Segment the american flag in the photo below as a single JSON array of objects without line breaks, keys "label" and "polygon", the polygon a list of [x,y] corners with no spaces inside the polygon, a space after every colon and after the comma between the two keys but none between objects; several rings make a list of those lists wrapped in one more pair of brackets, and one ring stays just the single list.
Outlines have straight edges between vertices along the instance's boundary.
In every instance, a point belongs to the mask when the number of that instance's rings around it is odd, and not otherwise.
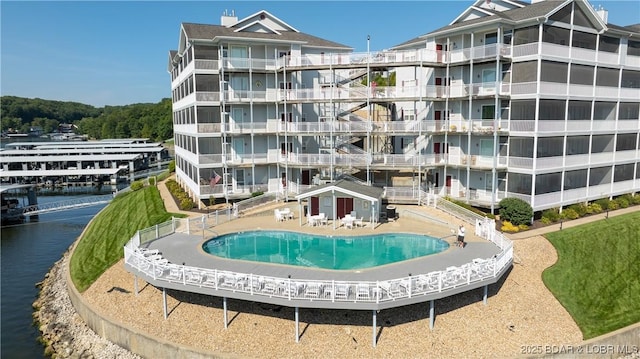
[{"label": "american flag", "polygon": [[210,186],[212,187],[218,183],[221,179],[221,178],[214,170],[210,179]]}]

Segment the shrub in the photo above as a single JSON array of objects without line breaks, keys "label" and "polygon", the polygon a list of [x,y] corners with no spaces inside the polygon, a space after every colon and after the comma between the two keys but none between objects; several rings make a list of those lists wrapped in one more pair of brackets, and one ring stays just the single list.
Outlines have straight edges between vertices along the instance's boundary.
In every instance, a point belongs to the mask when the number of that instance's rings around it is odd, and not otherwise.
[{"label": "shrub", "polygon": [[522,224],[518,225],[519,232],[520,231],[525,231],[529,229],[529,226],[524,224]]},{"label": "shrub", "polygon": [[130,187],[132,191],[137,191],[143,188],[144,186],[143,182],[141,181],[135,181],[131,183]]},{"label": "shrub", "polygon": [[587,213],[587,206],[581,203],[577,203],[579,204],[574,204],[569,206],[568,209],[572,209],[573,210],[577,213],[579,217],[582,217],[586,215]]},{"label": "shrub", "polygon": [[194,202],[189,198],[184,198],[180,200],[180,204],[179,206],[181,210],[189,210],[193,208],[194,206]]},{"label": "shrub", "polygon": [[619,197],[615,199],[615,203],[617,204],[619,208],[625,208],[629,207],[629,201],[627,198],[623,197]]},{"label": "shrub", "polygon": [[515,225],[526,224],[530,224],[531,220],[533,216],[533,211],[532,207],[528,203],[521,199],[517,198],[505,198],[499,202],[500,208],[499,212],[502,220],[509,221]]},{"label": "shrub", "polygon": [[172,173],[175,172],[175,160],[174,160],[170,161],[170,162],[168,166],[168,171]]},{"label": "shrub", "polygon": [[603,211],[602,207],[597,203],[592,203],[587,206],[587,213],[590,214],[595,214],[602,213]]},{"label": "shrub", "polygon": [[[548,209],[544,211],[543,211],[541,220],[544,224],[548,224],[552,223],[557,222],[560,218],[559,210],[556,208],[551,208],[553,209]],[[545,223],[544,220],[548,220],[548,223]]]},{"label": "shrub", "polygon": [[562,219],[566,219],[571,220],[579,218],[579,214],[574,210],[570,208],[568,208],[564,210],[560,215]]},{"label": "shrub", "polygon": [[541,223],[545,225],[549,225],[553,223],[553,221],[547,217],[542,217],[540,220]]},{"label": "shrub", "polygon": [[640,194],[636,194],[632,196],[631,195],[631,199],[630,203],[632,203],[634,205],[639,205],[640,203]]},{"label": "shrub", "polygon": [[608,204],[608,210],[615,210],[619,208],[619,207],[618,203],[614,200],[610,200]]},{"label": "shrub", "polygon": [[516,226],[511,223],[512,222],[507,221],[503,221],[502,224],[501,231],[506,232],[517,232],[519,231],[519,227]]},{"label": "shrub", "polygon": [[154,177],[149,177],[148,179],[150,187],[151,186],[155,186],[156,182],[156,178]]},{"label": "shrub", "polygon": [[251,195],[251,197],[255,197],[260,196],[264,194],[264,192],[260,191],[256,191],[258,192],[253,192]]},{"label": "shrub", "polygon": [[607,198],[603,198],[595,201],[594,203],[598,204],[601,208],[603,210],[611,209],[610,207],[609,209],[610,200]]}]

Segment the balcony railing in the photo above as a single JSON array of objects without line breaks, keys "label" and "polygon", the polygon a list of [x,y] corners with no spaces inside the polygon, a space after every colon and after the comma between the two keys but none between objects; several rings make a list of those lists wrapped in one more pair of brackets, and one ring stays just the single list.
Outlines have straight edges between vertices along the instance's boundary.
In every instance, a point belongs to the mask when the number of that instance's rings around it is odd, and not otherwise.
[{"label": "balcony railing", "polygon": [[196,59],[195,62],[195,69],[198,70],[218,70],[219,68],[219,61],[215,60]]}]

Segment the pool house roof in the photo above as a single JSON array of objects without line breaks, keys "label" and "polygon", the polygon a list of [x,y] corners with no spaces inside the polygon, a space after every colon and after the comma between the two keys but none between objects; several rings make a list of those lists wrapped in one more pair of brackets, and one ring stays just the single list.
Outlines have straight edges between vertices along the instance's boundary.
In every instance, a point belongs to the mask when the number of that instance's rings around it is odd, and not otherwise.
[{"label": "pool house roof", "polygon": [[302,193],[296,196],[296,200],[299,200],[321,195],[328,192],[328,193],[339,192],[344,194],[374,202],[379,202],[384,191],[382,188],[359,184],[358,183],[346,180],[340,180],[338,181],[315,187],[308,191]]}]

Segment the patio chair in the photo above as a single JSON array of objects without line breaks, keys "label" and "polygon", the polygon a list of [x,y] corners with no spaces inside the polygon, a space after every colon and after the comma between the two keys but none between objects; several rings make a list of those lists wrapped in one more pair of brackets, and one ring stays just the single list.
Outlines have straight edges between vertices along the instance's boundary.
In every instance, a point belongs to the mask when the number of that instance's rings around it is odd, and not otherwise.
[{"label": "patio chair", "polygon": [[185,272],[186,278],[186,282],[196,284],[200,284],[202,280],[202,276],[199,270],[189,270]]},{"label": "patio chair", "polygon": [[364,284],[359,284],[357,285],[356,298],[359,300],[365,300],[367,301],[371,299],[371,293],[370,288],[368,285]]},{"label": "patio chair", "polygon": [[350,286],[346,284],[336,284],[336,290],[335,297],[336,299],[340,299],[347,300],[350,293]]},{"label": "patio chair", "polygon": [[211,271],[203,271],[202,273],[203,279],[202,283],[207,286],[211,286],[215,287],[216,285],[216,279],[215,272]]},{"label": "patio chair", "polygon": [[308,298],[318,298],[320,293],[320,288],[318,283],[311,283],[307,285],[306,286],[304,290],[304,296]]},{"label": "patio chair", "polygon": [[326,226],[328,225],[328,219],[324,213],[319,214],[321,215],[320,221],[321,225]]},{"label": "patio chair", "polygon": [[276,288],[275,282],[273,280],[269,279],[268,279],[266,280],[265,280],[263,289],[261,290],[264,292],[271,295],[275,294]]},{"label": "patio chair", "polygon": [[182,278],[183,271],[181,266],[174,264],[169,264],[168,266],[169,272],[165,278],[171,281],[180,281]]},{"label": "patio chair", "polygon": [[230,273],[223,273],[222,276],[222,282],[220,285],[227,288],[234,288],[236,284],[236,277],[234,274]]},{"label": "patio chair", "polygon": [[280,222],[285,220],[285,218],[283,214],[278,210],[276,210],[278,209],[274,210],[274,215],[277,222]]}]

